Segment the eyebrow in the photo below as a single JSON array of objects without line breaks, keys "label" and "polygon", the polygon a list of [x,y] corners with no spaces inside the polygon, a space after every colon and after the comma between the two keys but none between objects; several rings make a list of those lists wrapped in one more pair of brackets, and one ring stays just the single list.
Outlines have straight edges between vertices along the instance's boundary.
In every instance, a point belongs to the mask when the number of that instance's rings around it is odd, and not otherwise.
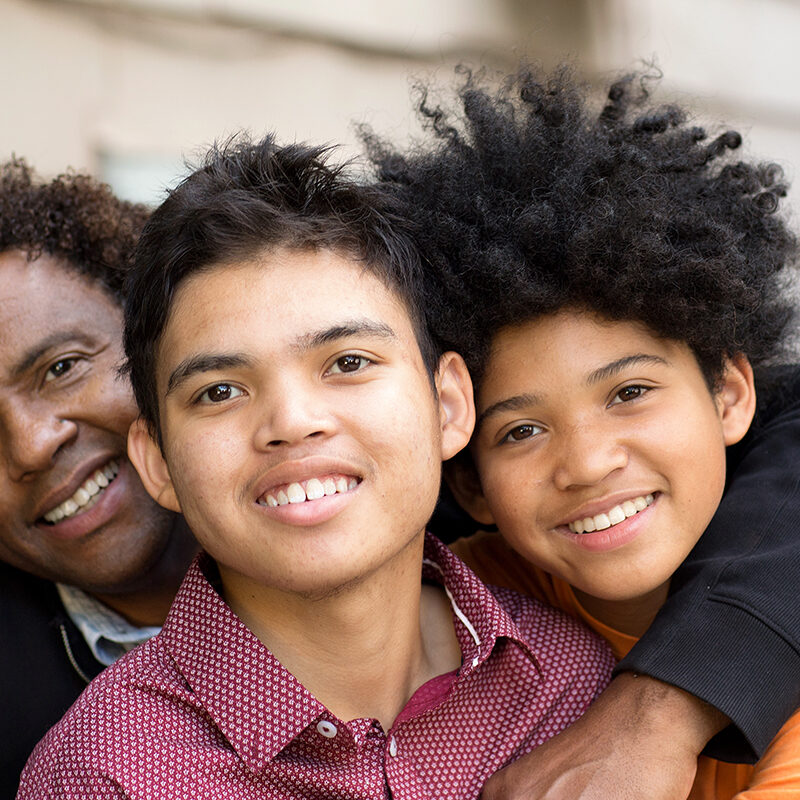
[{"label": "eyebrow", "polygon": [[356,335],[363,335],[376,337],[384,339],[397,339],[395,332],[386,324],[367,319],[355,319],[345,321],[334,326],[305,334],[297,339],[292,348],[301,351],[308,351],[340,339]]},{"label": "eyebrow", "polygon": [[[669,366],[669,362],[661,356],[639,353],[622,357],[589,373],[585,380],[586,385],[591,386],[613,377],[628,367],[638,364],[653,364]],[[475,427],[476,432],[487,418],[508,411],[516,411],[524,409],[542,402],[542,395],[532,394],[521,394],[496,402],[479,414]]]},{"label": "eyebrow", "polygon": [[541,402],[541,396],[534,394],[523,394],[508,398],[493,404],[486,409],[479,415],[474,429],[478,430],[485,420],[490,417],[508,411],[518,411]]},{"label": "eyebrow", "polygon": [[223,369],[247,367],[252,366],[253,360],[247,355],[240,353],[199,354],[189,357],[180,362],[170,375],[168,380],[166,394],[170,394],[191,377],[197,374]]},{"label": "eyebrow", "polygon": [[586,381],[587,385],[594,385],[618,374],[623,370],[631,366],[641,364],[648,364],[669,366],[669,362],[663,357],[650,354],[638,353],[623,357],[593,371],[587,376]]},{"label": "eyebrow", "polygon": [[[347,321],[331,327],[303,334],[292,343],[291,349],[301,352],[306,352],[338,340],[355,335],[366,335],[395,340],[396,334],[388,325],[364,319]],[[256,363],[252,356],[238,352],[231,353],[210,353],[193,355],[185,359],[173,370],[168,379],[166,395],[170,394],[191,377],[199,373],[235,368],[252,368]]]},{"label": "eyebrow", "polygon": [[9,373],[13,378],[18,378],[34,366],[47,352],[63,345],[68,342],[79,341],[85,344],[92,344],[92,340],[87,337],[85,331],[70,329],[72,330],[55,331],[29,348],[14,365],[10,368]]}]

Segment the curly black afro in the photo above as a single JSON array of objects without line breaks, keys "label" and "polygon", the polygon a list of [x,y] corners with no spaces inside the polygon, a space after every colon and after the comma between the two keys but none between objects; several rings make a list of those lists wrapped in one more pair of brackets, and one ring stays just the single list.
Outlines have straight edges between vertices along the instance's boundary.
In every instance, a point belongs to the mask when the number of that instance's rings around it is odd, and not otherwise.
[{"label": "curly black afro", "polygon": [[642,321],[657,335],[689,343],[710,386],[720,377],[726,355],[743,352],[755,366],[777,359],[791,314],[787,274],[796,263],[796,240],[776,210],[787,189],[780,167],[735,161],[730,154],[741,145],[741,135],[730,131],[709,139],[705,130],[688,122],[687,112],[673,105],[648,107],[650,76],[629,76],[612,84],[605,107],[595,112],[567,67],[543,77],[527,64],[498,87],[486,75],[459,68],[461,82],[453,109],[431,104],[424,88],[417,106],[427,133],[408,154],[399,153],[367,131],[362,134],[378,178],[416,223],[416,238],[427,262],[430,323],[441,346],[461,351],[478,381],[493,337],[499,329],[568,307],[587,309],[611,319]]},{"label": "curly black afro", "polygon": [[149,213],[145,206],[128,203],[115,197],[108,186],[87,175],[65,173],[46,183],[21,159],[14,159],[0,166],[0,253],[16,248],[26,253],[30,259],[46,254],[64,259],[72,268],[98,282],[116,298],[122,302],[124,282],[133,248]]}]

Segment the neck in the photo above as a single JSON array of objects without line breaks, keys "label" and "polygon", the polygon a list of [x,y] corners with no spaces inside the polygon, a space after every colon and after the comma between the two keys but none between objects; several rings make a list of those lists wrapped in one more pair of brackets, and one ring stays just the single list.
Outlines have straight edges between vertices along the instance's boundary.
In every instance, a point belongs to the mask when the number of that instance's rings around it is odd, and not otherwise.
[{"label": "neck", "polygon": [[220,570],[226,599],[234,611],[273,654],[315,697],[340,719],[376,718],[387,731],[416,689],[431,678],[458,668],[461,655],[449,602],[441,587],[421,586],[421,560],[424,537],[420,535],[403,551],[374,574],[321,599],[308,599],[259,587],[255,595],[252,584],[245,593]]},{"label": "neck", "polygon": [[198,546],[182,517],[176,517],[166,548],[160,556],[145,573],[123,590],[114,593],[90,592],[93,596],[121,615],[130,623],[140,627],[159,626],[163,624],[173,600],[189,564],[198,550]]},{"label": "neck", "polygon": [[632,636],[641,637],[649,627],[659,610],[666,600],[669,587],[668,581],[644,595],[634,598],[619,600],[610,600],[587,594],[573,586],[575,595],[584,609],[594,618],[617,631]]}]

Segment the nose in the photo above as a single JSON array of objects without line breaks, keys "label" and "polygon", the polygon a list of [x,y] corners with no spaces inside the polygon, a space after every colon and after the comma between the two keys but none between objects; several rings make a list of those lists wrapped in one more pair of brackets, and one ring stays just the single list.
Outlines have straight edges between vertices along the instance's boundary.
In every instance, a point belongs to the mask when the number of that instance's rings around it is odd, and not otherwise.
[{"label": "nose", "polygon": [[562,441],[554,471],[554,483],[559,490],[595,485],[601,482],[612,473],[627,466],[629,457],[628,450],[620,439],[601,425],[597,426],[583,424],[571,428],[562,435]]},{"label": "nose", "polygon": [[318,385],[314,386],[299,385],[297,381],[284,382],[281,386],[273,386],[269,396],[265,397],[258,410],[259,418],[257,425],[255,445],[259,449],[267,449],[294,444],[312,439],[323,437],[331,433],[335,426],[334,416],[326,399],[326,391]]},{"label": "nose", "polygon": [[21,403],[14,403],[12,407],[3,408],[0,420],[1,449],[8,466],[8,474],[10,479],[17,482],[27,480],[52,467],[56,454],[77,435],[77,425],[71,420],[60,417],[57,413],[43,410],[35,404]]}]

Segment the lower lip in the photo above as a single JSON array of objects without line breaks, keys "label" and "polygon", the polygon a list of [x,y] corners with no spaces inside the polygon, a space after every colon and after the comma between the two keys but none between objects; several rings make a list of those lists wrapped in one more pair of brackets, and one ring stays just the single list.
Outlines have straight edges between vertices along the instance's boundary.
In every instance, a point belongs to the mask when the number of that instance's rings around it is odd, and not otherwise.
[{"label": "lower lip", "polygon": [[256,504],[258,510],[277,522],[298,527],[313,527],[323,524],[338,515],[351,501],[359,490],[360,484],[344,493],[338,493],[313,500],[307,500],[300,503],[271,506]]},{"label": "lower lip", "polygon": [[577,534],[572,532],[567,526],[560,526],[557,530],[577,546],[591,552],[605,552],[617,549],[635,540],[643,531],[658,500],[658,495],[651,505],[620,523],[603,530],[590,533]]},{"label": "lower lip", "polygon": [[91,533],[111,521],[117,513],[124,502],[128,492],[129,471],[130,467],[128,462],[120,458],[120,465],[118,473],[114,479],[103,491],[100,497],[91,508],[54,524],[42,523],[36,523],[38,528],[54,538],[66,540],[79,539]]}]

